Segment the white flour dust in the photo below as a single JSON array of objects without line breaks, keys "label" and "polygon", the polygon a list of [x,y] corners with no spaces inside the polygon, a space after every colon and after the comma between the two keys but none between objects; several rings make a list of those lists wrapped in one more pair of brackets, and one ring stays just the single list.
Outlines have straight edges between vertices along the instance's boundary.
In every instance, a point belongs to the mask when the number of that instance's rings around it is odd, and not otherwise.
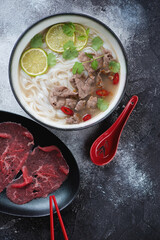
[{"label": "white flour dust", "polygon": [[[154,188],[149,172],[143,164],[139,164],[140,162],[140,157],[136,155],[136,150],[131,140],[127,140],[126,144],[124,142],[120,141],[116,155],[112,162],[108,165],[102,167],[96,166],[91,162],[89,156],[84,158],[84,147],[88,153],[86,141],[92,136],[93,129],[87,129],[89,131],[81,130],[81,134],[82,140],[84,136],[84,142],[82,142],[78,132],[73,135],[70,133],[67,134],[70,141],[67,143],[72,146],[71,150],[76,158],[80,170],[81,176],[81,188],[83,191],[87,191],[89,185],[93,185],[92,186],[91,192],[88,192],[89,197],[93,198],[97,198],[97,196],[105,200],[107,195],[107,199],[116,207],[120,204],[124,203],[130,199],[135,200],[144,200],[147,196],[154,197]],[[130,133],[126,132],[124,128],[123,135],[127,139],[127,136],[124,135]],[[94,127],[94,131],[98,130],[98,125]]]},{"label": "white flour dust", "polygon": [[[138,159],[134,154],[136,150],[130,148],[130,150],[119,149],[115,158],[116,163],[115,168],[113,183],[110,186],[110,193],[109,197],[111,202],[113,202],[115,206],[119,206],[117,205],[123,203],[128,199],[137,200],[142,200],[146,198],[147,196],[152,197],[154,196],[153,184],[149,174],[144,170],[143,165],[141,166],[140,167],[137,163]],[[117,189],[113,188],[113,185],[116,186],[117,183]]]},{"label": "white flour dust", "polygon": [[[133,145],[132,141],[128,141],[125,146],[120,143],[115,157],[112,162],[108,165],[102,167],[96,166],[88,159],[83,157],[83,152],[82,148],[86,148],[84,143],[79,143],[77,147],[77,142],[79,138],[77,133],[75,140],[76,144],[75,145],[73,140],[74,151],[72,151],[75,156],[76,153],[78,157],[76,158],[81,174],[81,190],[87,191],[89,185],[92,185],[92,189],[88,194],[90,198],[100,198],[104,200],[107,198],[112,204],[116,208],[121,204],[131,201],[143,200],[147,197],[154,198],[154,188],[152,180],[149,173],[143,163],[139,164],[140,161],[139,156],[136,155],[136,150]],[[92,128],[87,134],[86,139],[92,134]],[[83,136],[83,130],[82,133]]]}]

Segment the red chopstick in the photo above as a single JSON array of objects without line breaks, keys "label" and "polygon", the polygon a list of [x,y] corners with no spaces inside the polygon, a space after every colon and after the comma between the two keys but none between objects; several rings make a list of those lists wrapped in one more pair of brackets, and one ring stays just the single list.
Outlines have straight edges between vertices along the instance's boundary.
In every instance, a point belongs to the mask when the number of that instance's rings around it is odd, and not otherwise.
[{"label": "red chopstick", "polygon": [[52,196],[49,197],[50,209],[50,226],[51,240],[54,240],[54,227],[53,214],[53,209],[52,200]]},{"label": "red chopstick", "polygon": [[65,240],[69,240],[67,235],[63,221],[60,213],[56,199],[54,195],[49,197],[51,198],[49,199],[50,201],[50,228],[51,236],[51,240],[54,240],[54,229],[53,216],[53,212],[52,199],[53,199],[56,210],[59,220],[63,234]]}]

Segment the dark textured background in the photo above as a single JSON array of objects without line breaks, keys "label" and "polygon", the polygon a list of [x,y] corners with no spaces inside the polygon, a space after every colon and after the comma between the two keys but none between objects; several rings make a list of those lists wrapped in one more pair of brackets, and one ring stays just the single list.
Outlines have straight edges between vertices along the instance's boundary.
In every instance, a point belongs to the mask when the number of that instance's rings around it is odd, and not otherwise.
[{"label": "dark textured background", "polygon": [[[106,24],[115,32],[122,42],[127,53],[129,69],[128,84],[125,95],[119,106],[110,117],[99,124],[86,130],[68,132],[52,130],[69,148],[74,155],[80,168],[81,178],[80,190],[78,195],[71,205],[61,212],[62,214],[68,235],[70,240],[160,240],[160,162],[159,158],[160,152],[160,113],[159,109],[160,99],[160,79],[159,75],[160,63],[160,4],[159,0],[152,1],[140,0],[100,0],[38,0],[36,1],[0,0],[0,74],[1,78],[0,83],[0,109],[17,113],[28,117],[20,107],[14,98],[9,85],[7,69],[10,54],[16,40],[23,31],[33,23],[42,18],[51,14],[63,12],[82,12],[88,14],[97,18]],[[113,161],[109,165],[102,167],[98,167],[92,164],[89,157],[89,150],[92,142],[114,122],[123,109],[130,97],[135,94],[139,96],[139,102],[132,114],[122,134],[117,154]],[[23,218],[5,215],[0,213],[0,240],[50,240],[49,217],[39,218]],[[57,218],[55,215],[55,239],[59,240],[63,239]]]}]

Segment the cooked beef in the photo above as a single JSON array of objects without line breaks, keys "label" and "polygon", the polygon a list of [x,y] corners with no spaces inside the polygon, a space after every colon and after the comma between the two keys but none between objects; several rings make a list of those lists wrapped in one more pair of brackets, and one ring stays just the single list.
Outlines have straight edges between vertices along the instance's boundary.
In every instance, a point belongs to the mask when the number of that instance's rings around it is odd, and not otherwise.
[{"label": "cooked beef", "polygon": [[[49,100],[51,104],[54,108],[59,109],[66,104],[66,97],[73,97],[77,96],[77,93],[74,92],[67,88],[68,87],[62,86],[55,86],[52,90],[49,95]],[[67,102],[69,103],[68,100]]]},{"label": "cooked beef", "polygon": [[100,54],[96,53],[94,57],[97,58],[95,57],[99,57],[101,58],[96,59],[98,62],[98,66],[97,70],[102,68],[103,66],[103,59],[104,58],[99,56],[102,56],[102,54]]},{"label": "cooked beef", "polygon": [[86,100],[82,100],[78,101],[78,102],[75,108],[76,111],[80,111],[80,110],[84,109],[86,102]]},{"label": "cooked beef", "polygon": [[60,151],[57,147],[53,146],[46,147],[39,147],[35,148],[33,152],[30,155],[24,167],[26,167],[27,171],[27,179],[32,176],[32,180],[26,183],[26,178],[24,174],[17,179],[7,187],[7,195],[9,199],[13,202],[17,204],[23,204],[28,202],[35,198],[43,197],[47,197],[49,193],[50,193],[58,189],[61,185],[66,179],[69,172],[69,168],[65,160]]},{"label": "cooked beef", "polygon": [[[83,65],[88,72],[89,75],[91,75],[95,73],[95,71],[91,66],[91,62],[86,62],[88,63],[83,63]],[[92,60],[89,58],[89,56],[88,58],[84,52],[80,52],[78,58],[81,62],[84,62]],[[95,70],[97,70],[101,68],[102,68],[103,63],[103,59],[102,57],[95,60],[99,61],[98,62],[98,68]],[[92,54],[94,58],[101,56],[102,54],[101,55],[97,53],[96,54]]]},{"label": "cooked beef", "polygon": [[65,105],[65,98],[54,96],[52,95],[52,91],[49,96],[49,100],[51,104],[54,108],[59,109],[63,106]]},{"label": "cooked beef", "polygon": [[96,108],[97,106],[97,97],[95,97],[91,96],[87,102],[87,108]]},{"label": "cooked beef", "polygon": [[74,76],[69,80],[71,84],[75,89],[76,87],[75,79],[77,74],[76,75],[72,75]]},{"label": "cooked beef", "polygon": [[77,100],[72,98],[67,98],[66,101],[65,106],[70,108],[73,109],[74,109],[77,103]]},{"label": "cooked beef", "polygon": [[32,135],[26,128],[19,124],[11,122],[0,123],[0,177],[0,192],[2,192],[5,187],[14,179],[24,164],[28,157],[30,151],[34,143],[33,137]]},{"label": "cooked beef", "polygon": [[88,72],[89,75],[94,73],[95,71],[91,66],[91,62],[83,63],[84,62],[92,60],[88,57],[86,55],[84,52],[80,52],[78,56],[79,62],[80,60],[83,64],[83,65]]},{"label": "cooked beef", "polygon": [[97,75],[96,78],[96,85],[99,87],[104,87],[104,85],[101,75],[102,71],[100,70]]},{"label": "cooked beef", "polygon": [[85,77],[75,78],[75,81],[76,87],[78,90],[78,94],[80,99],[83,99],[90,94],[95,90],[95,78],[94,76],[90,76],[92,77],[88,77],[85,81]]},{"label": "cooked beef", "polygon": [[73,75],[73,76],[70,80],[71,85],[76,89],[77,89],[76,81],[77,83],[77,81],[81,81],[84,82],[85,81],[87,77],[83,74],[77,74]]},{"label": "cooked beef", "polygon": [[112,59],[113,61],[113,57],[112,54],[110,50],[104,48],[103,51],[104,56],[103,59],[103,68],[106,70],[110,69],[109,68],[109,63]]},{"label": "cooked beef", "polygon": [[78,114],[76,112],[74,115],[66,119],[66,123],[69,124],[73,124],[80,123],[80,118]]},{"label": "cooked beef", "polygon": [[55,86],[52,90],[52,95],[55,96],[59,97],[63,97],[67,98],[68,97],[73,96],[73,97],[77,95],[77,93],[72,91],[66,87],[64,86]]},{"label": "cooked beef", "polygon": [[78,59],[81,63],[82,62],[86,70],[88,71],[88,74],[91,70],[95,71],[92,69],[90,69],[91,64],[90,66],[91,63],[90,62],[88,63],[83,63],[84,62],[92,60],[84,53],[86,52],[79,52]]}]

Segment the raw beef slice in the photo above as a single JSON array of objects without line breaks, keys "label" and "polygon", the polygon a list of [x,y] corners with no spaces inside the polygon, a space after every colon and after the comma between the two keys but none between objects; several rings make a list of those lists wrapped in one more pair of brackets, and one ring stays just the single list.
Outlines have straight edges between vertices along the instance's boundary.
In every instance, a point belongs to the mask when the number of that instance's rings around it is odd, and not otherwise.
[{"label": "raw beef slice", "polygon": [[7,188],[7,195],[9,199],[13,202],[17,204],[23,204],[28,202],[35,198],[46,197],[48,196],[48,194],[58,189],[65,180],[69,172],[69,168],[65,160],[60,151],[56,146],[40,147],[38,145],[30,155],[22,169],[23,175],[19,178],[12,182]]},{"label": "raw beef slice", "polygon": [[32,134],[24,127],[21,125],[16,123],[10,122],[3,122],[5,123],[0,123],[0,192],[2,192],[5,187],[15,178],[17,174],[21,169],[25,162],[34,143]]}]

